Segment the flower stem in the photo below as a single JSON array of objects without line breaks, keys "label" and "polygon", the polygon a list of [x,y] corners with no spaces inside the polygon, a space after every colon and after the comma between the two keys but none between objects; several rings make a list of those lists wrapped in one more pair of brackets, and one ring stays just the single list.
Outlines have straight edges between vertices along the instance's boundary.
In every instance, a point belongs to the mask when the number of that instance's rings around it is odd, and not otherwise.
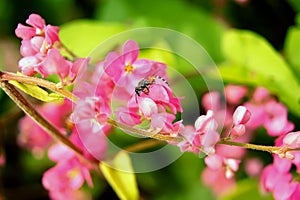
[{"label": "flower stem", "polygon": [[60,43],[60,47],[66,52],[75,60],[75,59],[79,57],[65,45],[61,42]]},{"label": "flower stem", "polygon": [[42,79],[35,77],[31,77],[23,75],[19,75],[12,73],[8,72],[4,72],[0,71],[0,81],[9,81],[11,80],[23,83],[31,84],[40,86],[51,90],[60,94],[74,102],[78,101],[78,97],[77,97],[70,92],[62,88],[58,87],[55,83]]},{"label": "flower stem", "polygon": [[82,151],[76,146],[65,136],[55,127],[50,123],[38,112],[34,109],[34,108],[22,95],[14,86],[10,84],[6,81],[1,80],[0,83],[1,88],[5,91],[8,96],[29,116],[45,130],[51,137],[67,146],[75,152],[80,158],[86,162],[90,163],[93,167],[97,166],[96,170],[98,167],[96,162],[91,161],[84,157]]},{"label": "flower stem", "polygon": [[145,140],[138,143],[136,143],[130,146],[124,148],[124,150],[131,152],[137,152],[145,150],[151,148],[159,146],[157,145],[161,145],[165,144],[165,142],[156,140],[154,139],[147,139],[149,140]]},{"label": "flower stem", "polygon": [[270,153],[274,153],[274,152],[279,150],[283,147],[270,146],[260,145],[255,144],[243,143],[233,141],[225,140],[227,139],[222,139],[222,140],[217,143],[219,144],[223,144],[233,146],[237,146],[249,149],[256,150],[265,151]]},{"label": "flower stem", "polygon": [[126,125],[116,121],[116,120],[109,118],[107,119],[107,123],[108,123],[114,126],[132,133],[138,134],[138,135],[146,137],[151,138],[168,142],[174,142],[178,143],[184,140],[183,139],[183,138],[179,136],[175,137],[172,137],[154,132],[149,131],[133,127],[129,126]]}]

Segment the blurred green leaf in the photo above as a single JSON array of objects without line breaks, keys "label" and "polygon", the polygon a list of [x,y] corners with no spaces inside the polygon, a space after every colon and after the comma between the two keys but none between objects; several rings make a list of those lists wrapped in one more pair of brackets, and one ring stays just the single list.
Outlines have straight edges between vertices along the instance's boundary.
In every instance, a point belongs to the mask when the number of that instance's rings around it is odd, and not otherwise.
[{"label": "blurred green leaf", "polygon": [[31,96],[40,100],[44,102],[54,102],[61,101],[65,98],[64,97],[56,93],[50,93],[36,85],[21,83],[20,83],[16,81],[9,81],[9,82],[24,92]]},{"label": "blurred green leaf", "polygon": [[296,15],[295,20],[296,24],[299,28],[300,26],[300,12]]},{"label": "blurred green leaf", "polygon": [[223,38],[222,47],[225,56],[228,60],[227,66],[233,66],[232,69],[235,74],[234,77],[231,73],[231,68],[220,68],[220,72],[225,81],[235,81],[240,84],[246,84],[251,83],[256,86],[264,86],[279,97],[281,101],[287,105],[291,112],[300,115],[300,87],[296,78],[287,64],[284,60],[264,38],[252,32],[239,30],[231,30],[226,33]]},{"label": "blurred green leaf", "polygon": [[225,28],[220,22],[212,18],[212,16],[200,7],[195,7],[186,1],[176,0],[154,0],[150,1],[146,0],[110,0],[98,5],[99,6],[95,16],[102,20],[112,22],[112,21],[117,22],[128,23],[140,27],[150,26],[157,27],[161,27],[173,29],[183,33],[191,37],[201,44],[208,52],[215,62],[219,62],[223,60],[222,54],[220,50],[220,46],[221,36]]},{"label": "blurred green leaf", "polygon": [[299,12],[300,10],[300,1],[298,0],[288,0],[290,4],[293,8],[295,11]]},{"label": "blurred green leaf", "polygon": [[116,193],[121,200],[135,200],[139,199],[139,192],[137,186],[136,179],[130,158],[128,154],[126,152],[120,151],[114,158],[110,164],[112,165],[108,165],[107,163],[101,162],[100,162],[99,166],[104,176]]},{"label": "blurred green leaf", "polygon": [[61,26],[60,34],[60,38],[63,43],[73,52],[77,55],[81,57],[87,57],[91,51],[95,48],[102,42],[112,36],[120,32],[125,30],[125,26],[119,24],[113,23],[100,23],[99,21],[89,20],[78,20],[71,22],[67,23]]},{"label": "blurred green leaf", "polygon": [[259,200],[269,200],[273,199],[271,195],[270,194],[266,195],[262,195],[260,191],[259,190],[259,184],[257,180],[251,179],[244,179],[244,180],[237,182],[235,190],[231,193],[219,199],[226,200],[241,200],[239,199],[248,200],[254,200],[252,199]]},{"label": "blurred green leaf", "polygon": [[285,46],[285,53],[287,60],[290,64],[296,74],[297,77],[300,77],[300,58],[299,54],[300,40],[300,29],[298,28],[293,27],[289,29],[286,37]]}]

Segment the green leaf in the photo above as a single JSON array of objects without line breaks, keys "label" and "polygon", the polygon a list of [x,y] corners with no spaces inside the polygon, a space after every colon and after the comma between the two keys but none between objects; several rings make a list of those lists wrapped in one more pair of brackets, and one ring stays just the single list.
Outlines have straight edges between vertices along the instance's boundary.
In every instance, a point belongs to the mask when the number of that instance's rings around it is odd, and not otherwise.
[{"label": "green leaf", "polygon": [[24,92],[33,97],[42,101],[47,102],[54,102],[61,101],[65,98],[64,97],[56,93],[49,93],[43,89],[36,85],[30,84],[20,83],[16,81],[9,81],[9,83],[15,86]]},{"label": "green leaf", "polygon": [[60,34],[60,38],[63,42],[65,46],[77,55],[81,57],[87,57],[91,51],[95,48],[102,42],[112,36],[125,30],[125,26],[115,23],[102,23],[98,21],[90,20],[77,20],[65,24],[61,26]]},{"label": "green leaf", "polygon": [[[208,51],[209,55],[217,62],[222,61],[223,59],[219,46],[221,39],[221,35],[225,28],[223,24],[211,17],[211,15],[205,10],[199,7],[192,5],[188,1],[176,0],[154,0],[150,1],[146,0],[112,0],[108,1],[103,1],[96,10],[96,17],[105,21],[111,21],[127,23],[130,22],[137,27],[141,27],[142,28],[146,26],[155,27],[164,27],[181,32],[193,38]],[[172,41],[175,43],[178,41]]]},{"label": "green leaf", "polygon": [[108,166],[108,164],[104,162],[100,162],[99,166],[104,176],[116,193],[121,200],[135,200],[139,199],[139,193],[133,168],[131,162],[130,158],[126,152],[120,151],[114,158]]},{"label": "green leaf", "polygon": [[298,28],[293,27],[289,29],[286,37],[285,46],[285,53],[287,60],[290,64],[297,76],[298,77],[300,77],[300,58],[299,54],[300,40],[300,29]]},{"label": "green leaf", "polygon": [[223,38],[222,47],[224,54],[228,61],[227,66],[233,66],[232,69],[236,75],[230,75],[230,68],[224,69],[220,68],[221,75],[225,81],[235,81],[240,84],[247,84],[251,83],[255,86],[263,86],[278,95],[281,102],[285,103],[292,112],[300,117],[300,87],[295,76],[285,61],[264,38],[252,32],[239,30],[231,30],[226,33]]}]

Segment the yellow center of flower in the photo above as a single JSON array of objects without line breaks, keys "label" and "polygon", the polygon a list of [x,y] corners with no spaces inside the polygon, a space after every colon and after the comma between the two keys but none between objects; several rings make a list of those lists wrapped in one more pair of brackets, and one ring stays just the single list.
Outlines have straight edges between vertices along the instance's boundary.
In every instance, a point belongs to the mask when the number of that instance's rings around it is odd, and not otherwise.
[{"label": "yellow center of flower", "polygon": [[125,67],[125,72],[126,72],[131,74],[134,68],[133,67],[131,64],[132,63],[128,63]]},{"label": "yellow center of flower", "polygon": [[67,172],[68,177],[72,179],[79,175],[80,171],[78,168],[75,168]]}]

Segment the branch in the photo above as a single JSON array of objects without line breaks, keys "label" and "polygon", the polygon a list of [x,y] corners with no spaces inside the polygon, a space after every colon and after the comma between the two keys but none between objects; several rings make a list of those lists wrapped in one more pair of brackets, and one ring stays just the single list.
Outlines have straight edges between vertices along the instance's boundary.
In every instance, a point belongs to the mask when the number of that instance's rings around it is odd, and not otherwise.
[{"label": "branch", "polygon": [[98,164],[84,157],[82,151],[70,141],[67,137],[60,133],[60,131],[50,123],[38,112],[34,109],[34,108],[14,86],[10,84],[6,81],[1,80],[0,83],[1,88],[6,92],[6,93],[17,105],[19,107],[38,124],[54,139],[62,143],[67,146],[71,149],[83,160],[91,164],[96,168],[94,169],[98,169]]},{"label": "branch", "polygon": [[62,88],[58,87],[55,83],[42,79],[39,78],[22,75],[18,75],[13,73],[8,72],[4,72],[0,71],[0,81],[9,81],[11,80],[23,83],[31,84],[40,86],[51,90],[62,95],[67,98],[74,102],[78,101],[78,97],[77,97],[70,92]]}]

